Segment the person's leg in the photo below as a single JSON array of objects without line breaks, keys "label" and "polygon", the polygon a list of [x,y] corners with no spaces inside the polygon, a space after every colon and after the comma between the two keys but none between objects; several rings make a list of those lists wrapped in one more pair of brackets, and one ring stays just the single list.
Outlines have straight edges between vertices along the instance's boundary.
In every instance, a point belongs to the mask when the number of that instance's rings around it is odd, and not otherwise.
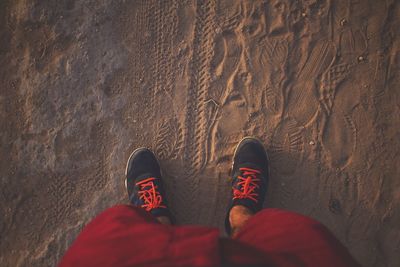
[{"label": "person's leg", "polygon": [[150,266],[217,266],[220,260],[218,244],[219,233],[217,229],[202,227],[177,227],[171,226],[171,216],[165,198],[165,193],[162,187],[160,167],[153,153],[147,149],[138,149],[129,158],[126,170],[126,185],[131,205],[122,205],[107,209],[86,226],[64,256],[60,264],[61,267],[72,266]]},{"label": "person's leg", "polygon": [[346,249],[326,227],[317,221],[308,217],[292,212],[276,209],[265,209],[249,217],[244,224],[240,225],[238,230],[234,238],[239,241],[247,245],[253,246],[257,250],[273,255],[279,255],[284,258],[289,259],[300,266],[359,266]]},{"label": "person's leg", "polygon": [[291,212],[275,209],[261,209],[267,189],[268,178],[268,160],[265,150],[260,142],[252,138],[245,138],[238,146],[235,152],[232,170],[233,174],[233,183],[232,200],[226,220],[226,229],[236,241],[262,252],[274,258],[276,262],[286,262],[282,265],[295,266],[358,266],[344,247],[322,224],[310,218]]},{"label": "person's leg", "polygon": [[[167,226],[161,225],[155,217],[141,208],[130,205],[120,205],[107,209],[90,222],[82,231],[64,256],[59,266],[124,266],[127,262],[135,264],[145,263],[147,259],[143,256],[150,246],[157,250],[160,244],[165,243],[165,239],[168,234]],[[137,255],[133,258],[129,258],[129,255]]]},{"label": "person's leg", "polygon": [[72,266],[76,265],[85,266],[91,265],[110,266],[122,265],[127,263],[140,264],[152,259],[147,252],[152,249],[157,251],[164,249],[171,232],[167,225],[171,224],[171,217],[166,202],[161,178],[161,171],[157,159],[151,151],[142,147],[134,151],[127,162],[125,183],[131,205],[122,205],[113,207],[106,210],[89,223],[80,234],[68,251],[61,262],[61,266]]},{"label": "person's leg", "polygon": [[245,224],[254,214],[251,210],[246,207],[242,205],[237,205],[232,207],[229,214],[229,222],[231,226],[231,237],[235,237],[239,231]]}]

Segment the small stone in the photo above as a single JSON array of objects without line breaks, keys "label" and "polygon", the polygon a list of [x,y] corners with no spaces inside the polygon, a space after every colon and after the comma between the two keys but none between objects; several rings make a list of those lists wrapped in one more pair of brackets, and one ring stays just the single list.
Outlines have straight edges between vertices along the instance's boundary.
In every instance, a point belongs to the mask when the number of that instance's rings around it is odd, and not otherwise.
[{"label": "small stone", "polygon": [[341,26],[345,26],[347,24],[347,20],[346,19],[342,19],[340,22]]},{"label": "small stone", "polygon": [[309,144],[311,145],[315,145],[315,142],[314,141],[310,141]]},{"label": "small stone", "polygon": [[307,14],[303,12],[302,15],[302,17],[306,17],[307,15]]},{"label": "small stone", "polygon": [[358,59],[359,63],[360,62],[364,60],[364,57],[363,56],[359,56]]}]

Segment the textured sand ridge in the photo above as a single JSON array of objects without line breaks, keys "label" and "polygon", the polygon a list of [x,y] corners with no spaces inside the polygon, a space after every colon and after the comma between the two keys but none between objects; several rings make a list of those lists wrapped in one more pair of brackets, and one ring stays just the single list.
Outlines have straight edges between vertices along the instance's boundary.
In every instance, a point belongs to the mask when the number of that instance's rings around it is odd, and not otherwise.
[{"label": "textured sand ridge", "polygon": [[65,0],[57,1],[22,0],[18,1],[2,0],[0,7],[0,266],[54,266],[85,224],[105,208],[127,201],[123,182],[125,163],[131,151],[139,146],[149,147],[157,153],[164,171],[168,199],[179,224],[205,224],[222,228],[230,190],[229,168],[235,144],[246,135],[256,136],[265,142],[271,161],[271,182],[265,206],[284,208],[306,214],[326,224],[364,266],[400,266],[400,143],[400,2],[395,0],[377,1],[360,0],[182,1]]}]

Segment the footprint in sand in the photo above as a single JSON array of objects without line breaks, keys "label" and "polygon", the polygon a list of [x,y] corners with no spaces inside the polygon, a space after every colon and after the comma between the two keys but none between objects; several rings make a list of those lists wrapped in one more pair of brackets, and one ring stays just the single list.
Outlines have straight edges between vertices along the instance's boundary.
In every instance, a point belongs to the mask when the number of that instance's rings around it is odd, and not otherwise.
[{"label": "footprint in sand", "polygon": [[333,168],[343,168],[350,162],[357,145],[357,128],[353,120],[349,114],[345,114],[340,111],[336,111],[329,117],[326,128],[322,136],[322,143],[325,150],[326,150],[328,161]]},{"label": "footprint in sand", "polygon": [[303,158],[304,152],[304,139],[302,129],[294,119],[288,118],[283,120],[280,125],[276,129],[272,138],[270,150],[271,151],[270,155],[271,165],[275,168],[278,173],[286,175],[290,175],[294,173],[298,166],[301,162]]}]

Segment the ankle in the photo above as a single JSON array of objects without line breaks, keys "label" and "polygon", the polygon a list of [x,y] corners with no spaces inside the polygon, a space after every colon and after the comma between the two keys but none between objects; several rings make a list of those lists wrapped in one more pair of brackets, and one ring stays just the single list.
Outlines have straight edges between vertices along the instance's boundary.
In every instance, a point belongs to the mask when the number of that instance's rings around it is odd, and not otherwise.
[{"label": "ankle", "polygon": [[251,218],[254,214],[251,210],[244,206],[240,205],[233,206],[229,214],[229,221],[231,226],[232,232],[232,236],[235,236],[238,231],[247,221],[247,220]]}]

